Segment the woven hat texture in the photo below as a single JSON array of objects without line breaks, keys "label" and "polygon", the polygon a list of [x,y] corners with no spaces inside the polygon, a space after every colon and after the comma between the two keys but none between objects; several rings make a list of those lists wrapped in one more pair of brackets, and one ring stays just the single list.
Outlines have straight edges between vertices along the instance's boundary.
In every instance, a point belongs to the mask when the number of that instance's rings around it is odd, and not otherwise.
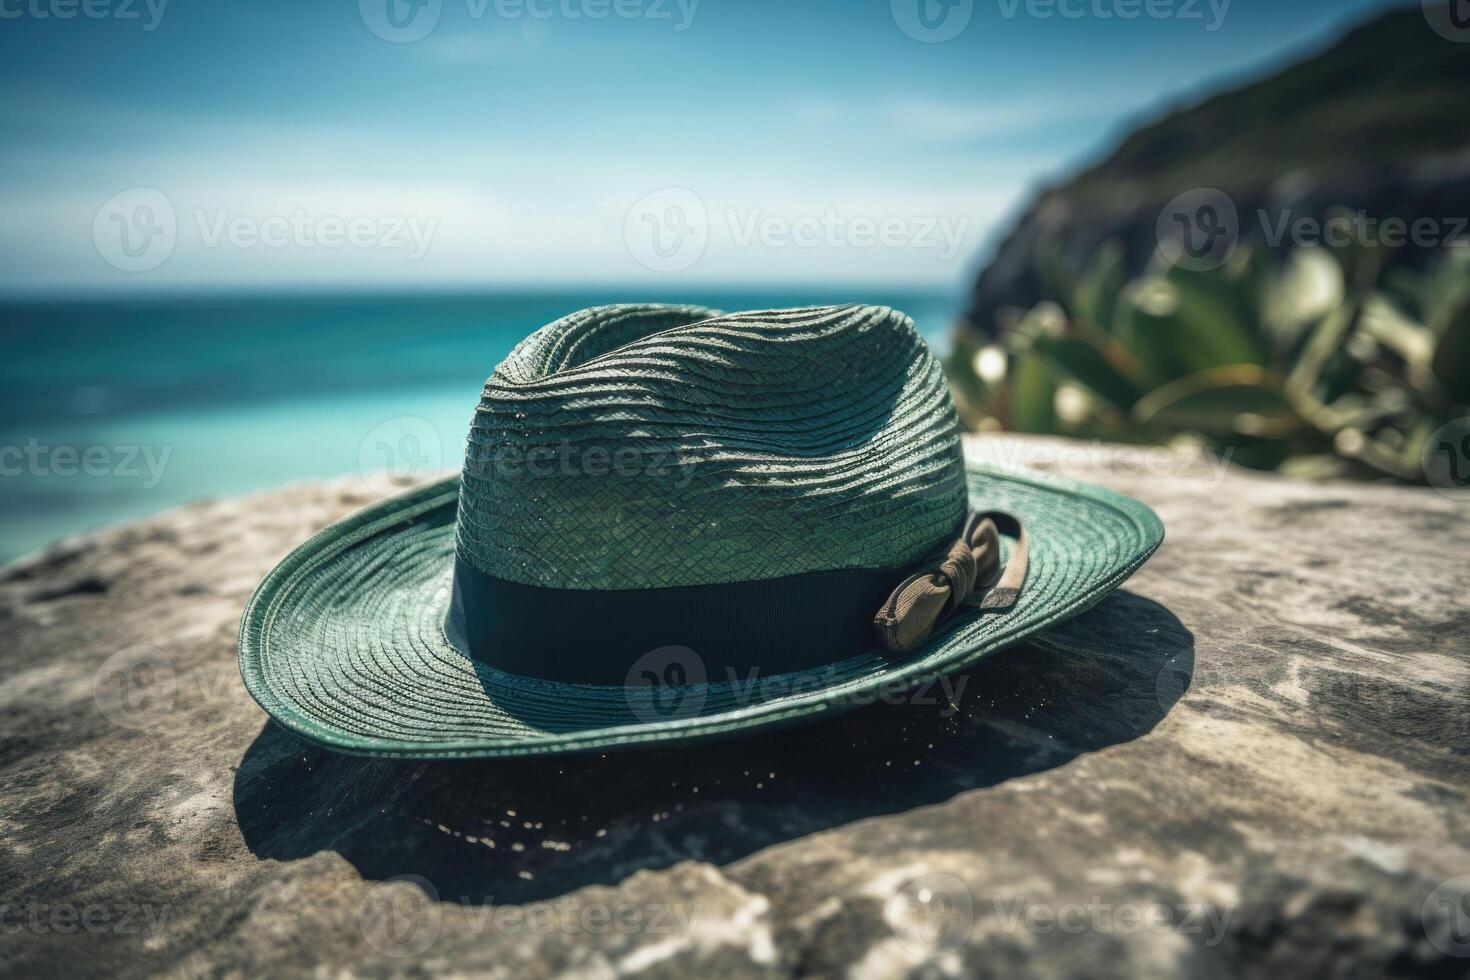
[{"label": "woven hat texture", "polygon": [[460,557],[490,576],[530,585],[571,589],[633,589],[732,582],[838,569],[901,567],[921,559],[962,524],[967,503],[958,423],[941,368],[906,316],[888,308],[856,305],[724,315],[695,306],[619,305],[586,310],[554,322],[520,343],[488,380],[470,430],[459,500],[457,548]]},{"label": "woven hat texture", "polygon": [[[953,407],[940,368],[904,315],[863,305],[721,315],[699,307],[641,306],[600,307],[566,317],[532,334],[494,371],[475,410],[463,474],[379,502],[321,531],[292,552],[262,581],[244,610],[239,641],[240,672],[250,693],[277,722],[306,738],[350,754],[429,759],[574,753],[711,740],[813,721],[916,687],[1084,610],[1119,585],[1159,547],[1164,528],[1147,506],[1101,488],[964,461]],[[921,561],[962,527],[966,512],[1001,511],[1024,523],[1030,542],[1028,571],[1014,607],[952,616],[920,647],[898,657],[875,646],[822,666],[761,674],[756,685],[709,665],[704,680],[675,687],[579,683],[524,676],[467,656],[445,633],[461,564],[514,583],[551,589],[672,589],[853,568],[899,568]]]}]

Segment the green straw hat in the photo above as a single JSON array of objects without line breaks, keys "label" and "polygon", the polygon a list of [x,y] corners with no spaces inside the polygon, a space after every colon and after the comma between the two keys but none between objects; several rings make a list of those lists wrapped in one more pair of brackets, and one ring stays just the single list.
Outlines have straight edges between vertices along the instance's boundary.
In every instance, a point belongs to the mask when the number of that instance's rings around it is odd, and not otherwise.
[{"label": "green straw hat", "polygon": [[250,694],[284,727],[335,750],[371,756],[436,758],[568,753],[711,739],[812,721],[917,688],[1095,604],[1143,563],[1161,542],[1164,528],[1148,507],[1097,487],[966,463],[943,371],[906,316],[891,309],[858,305],[729,314],[691,306],[619,305],[584,310],[548,325],[521,342],[487,381],[471,424],[462,474],[368,507],[304,542],[265,578],[245,608],[239,643],[240,668]]}]

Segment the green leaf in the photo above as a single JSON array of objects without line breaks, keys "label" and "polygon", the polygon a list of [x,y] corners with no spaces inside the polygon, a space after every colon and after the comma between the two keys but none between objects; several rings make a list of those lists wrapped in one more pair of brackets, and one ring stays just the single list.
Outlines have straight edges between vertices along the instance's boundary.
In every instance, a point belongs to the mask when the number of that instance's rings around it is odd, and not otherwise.
[{"label": "green leaf", "polygon": [[1444,248],[1442,257],[1431,273],[1420,280],[1419,303],[1422,319],[1433,327],[1445,324],[1452,310],[1460,305],[1470,293],[1470,247]]},{"label": "green leaf", "polygon": [[1341,266],[1324,248],[1299,248],[1291,253],[1281,271],[1268,286],[1263,297],[1267,327],[1277,338],[1280,350],[1296,350],[1308,326],[1320,321],[1341,305],[1345,295],[1345,283]]},{"label": "green leaf", "polygon": [[1094,253],[1076,285],[1075,294],[1076,315],[1108,330],[1112,329],[1119,295],[1124,285],[1125,252],[1117,241],[1108,241]]},{"label": "green leaf", "polygon": [[1120,338],[1140,366],[1145,382],[1155,386],[1191,373],[1193,366],[1180,349],[1188,346],[1183,337],[1188,326],[1178,317],[1177,293],[1161,279],[1149,279],[1130,284],[1120,296],[1118,330]]},{"label": "green leaf", "polygon": [[1013,366],[1010,375],[1011,389],[1009,427],[1016,431],[1039,433],[1053,433],[1057,431],[1055,411],[1055,394],[1057,385],[1044,355],[1032,349],[1020,355]]},{"label": "green leaf", "polygon": [[1144,380],[1156,386],[1202,370],[1238,364],[1258,364],[1264,359],[1261,345],[1219,302],[1208,295],[1208,289],[1193,281],[1183,287],[1168,279],[1157,278],[1140,281],[1127,288],[1120,300],[1119,337],[1143,369]]},{"label": "green leaf", "polygon": [[1411,320],[1393,303],[1382,296],[1374,296],[1365,303],[1360,323],[1363,331],[1377,340],[1412,366],[1425,367],[1431,363],[1435,349],[1435,337],[1429,329]]},{"label": "green leaf", "polygon": [[1287,379],[1287,389],[1299,395],[1307,395],[1315,388],[1334,356],[1340,353],[1358,318],[1358,308],[1349,302],[1335,309],[1314,328],[1302,350]]},{"label": "green leaf", "polygon": [[1462,296],[1457,304],[1446,313],[1440,326],[1431,366],[1432,373],[1446,391],[1458,404],[1470,404],[1470,296]]},{"label": "green leaf", "polygon": [[[1359,298],[1376,287],[1384,263],[1393,251],[1380,240],[1370,242],[1364,237],[1351,233],[1344,236],[1337,233],[1324,234],[1325,246],[1317,246],[1331,255],[1339,263],[1348,291]],[[1350,226],[1354,220],[1353,212],[1343,207],[1332,207],[1324,216],[1323,229],[1331,229],[1334,222],[1345,222]]]},{"label": "green leaf", "polygon": [[1055,243],[1044,243],[1037,248],[1035,263],[1036,273],[1043,297],[1057,304],[1070,313],[1076,313],[1072,308],[1075,296],[1075,283],[1074,278],[1059,244]]},{"label": "green leaf", "polygon": [[1149,393],[1134,406],[1133,419],[1140,424],[1172,429],[1187,429],[1211,435],[1278,436],[1299,427],[1301,420],[1283,391],[1283,380],[1276,373],[1251,365],[1237,365],[1211,369],[1180,378]]},{"label": "green leaf", "polygon": [[1052,337],[1047,336],[1036,339],[1033,349],[1046,356],[1074,380],[1104,401],[1126,414],[1142,394],[1137,386],[1111,361],[1106,353],[1095,344],[1077,336]]},{"label": "green leaf", "polygon": [[1198,369],[1233,364],[1265,364],[1268,345],[1264,342],[1262,325],[1249,284],[1232,274],[1231,266],[1221,270],[1197,271],[1174,266],[1167,278],[1177,292],[1179,314],[1191,331],[1190,339],[1195,352],[1190,362]]}]

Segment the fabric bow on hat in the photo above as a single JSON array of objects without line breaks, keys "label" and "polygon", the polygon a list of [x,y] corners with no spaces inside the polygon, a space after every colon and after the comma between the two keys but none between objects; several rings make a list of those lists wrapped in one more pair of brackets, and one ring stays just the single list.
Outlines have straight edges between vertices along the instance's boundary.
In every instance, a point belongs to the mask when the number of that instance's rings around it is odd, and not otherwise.
[{"label": "fabric bow on hat", "polygon": [[[1027,572],[1027,539],[1021,523],[1011,515],[1000,512],[971,513],[962,532],[939,563],[914,574],[899,584],[883,605],[874,620],[881,645],[892,653],[909,653],[920,647],[936,628],[963,604],[983,610],[1002,610],[1014,605]],[[1018,538],[1010,561],[1001,569],[1000,531]]]}]

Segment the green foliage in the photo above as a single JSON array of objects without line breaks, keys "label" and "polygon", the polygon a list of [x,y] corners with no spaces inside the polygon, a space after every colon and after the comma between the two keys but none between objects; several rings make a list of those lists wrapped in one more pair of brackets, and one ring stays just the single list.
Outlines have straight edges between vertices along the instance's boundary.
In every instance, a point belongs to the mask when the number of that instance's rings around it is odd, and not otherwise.
[{"label": "green foliage", "polygon": [[1125,281],[1122,249],[1109,243],[1073,277],[1057,254],[1045,254],[1037,261],[1047,300],[1016,320],[993,345],[969,333],[958,336],[949,367],[961,413],[975,427],[1137,442],[1198,441],[1242,464],[1303,477],[1358,476],[1424,482],[1420,460],[1425,441],[1444,422],[1470,414],[1470,249],[1448,248],[1426,273],[1383,268],[1384,256],[1367,249],[1301,248],[1279,261],[1242,246],[1220,270],[1193,271],[1159,262],[1133,281]]}]

